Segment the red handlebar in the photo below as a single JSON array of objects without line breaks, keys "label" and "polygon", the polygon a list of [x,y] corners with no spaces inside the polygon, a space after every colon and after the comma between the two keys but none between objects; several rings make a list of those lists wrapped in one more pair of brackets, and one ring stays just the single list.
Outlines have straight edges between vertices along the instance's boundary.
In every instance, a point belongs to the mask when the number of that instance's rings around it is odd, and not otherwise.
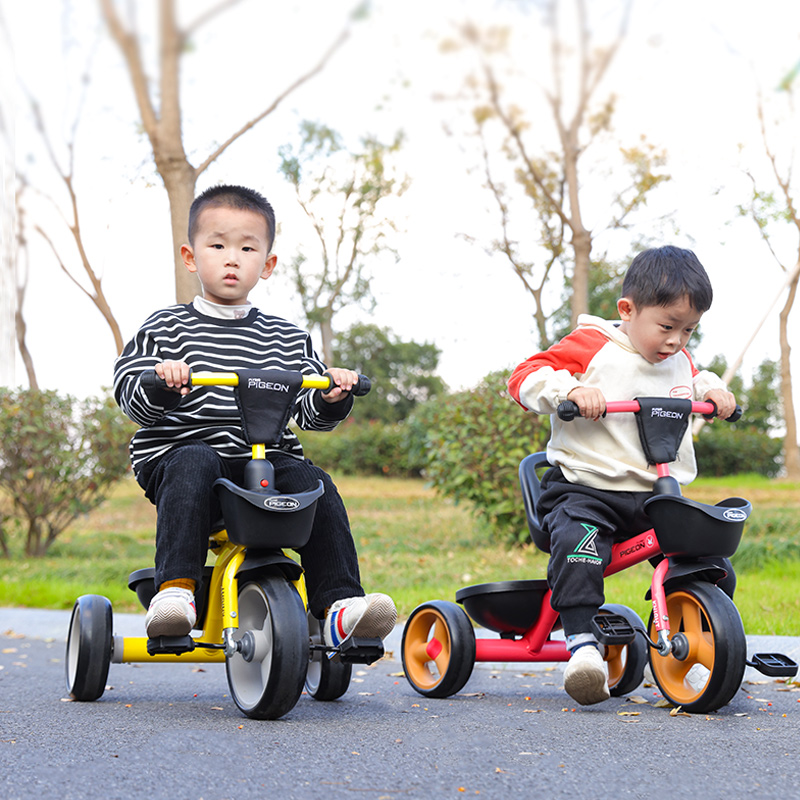
[{"label": "red handlebar", "polygon": [[[606,404],[606,413],[617,413],[621,412],[636,413],[640,411],[640,405],[637,399],[628,401],[611,401]],[[559,404],[557,414],[560,419],[568,422],[573,420],[581,415],[578,405],[572,401],[566,400]],[[716,418],[717,410],[716,404],[712,402],[693,402],[691,404],[691,413],[701,414],[707,419]],[[734,422],[740,419],[742,415],[742,409],[738,404],[733,414],[727,418],[726,422]]]}]

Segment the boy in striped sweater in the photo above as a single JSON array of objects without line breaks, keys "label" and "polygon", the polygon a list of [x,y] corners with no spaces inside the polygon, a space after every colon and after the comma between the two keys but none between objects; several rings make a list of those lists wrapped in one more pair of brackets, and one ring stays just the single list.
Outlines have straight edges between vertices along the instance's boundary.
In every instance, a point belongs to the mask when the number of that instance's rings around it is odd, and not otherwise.
[{"label": "boy in striped sweater", "polygon": [[[309,333],[280,318],[265,314],[248,303],[250,290],[273,273],[277,259],[271,251],[275,233],[275,211],[262,195],[243,186],[213,186],[194,200],[190,212],[188,242],[180,249],[186,268],[199,277],[203,293],[188,304],[172,306],[152,314],[118,357],[114,371],[114,395],[122,410],[141,427],[132,440],[130,450],[135,477],[157,509],[155,576],[156,592],[145,619],[149,637],[188,635],[197,620],[194,597],[206,559],[209,532],[222,513],[212,485],[221,476],[240,483],[251,451],[243,436],[233,389],[225,387],[188,388],[190,371],[231,371],[244,368],[293,370],[315,375],[327,369],[313,350]],[[345,507],[329,475],[305,459],[297,437],[287,426],[279,443],[266,454],[275,467],[276,486],[286,493],[302,492],[322,479],[326,492],[319,498],[310,540],[299,552],[305,572],[311,613],[323,620],[325,643],[335,646],[352,636],[385,638],[396,622],[395,604],[386,594],[365,594],[361,585],[357,556]],[[301,430],[331,430],[349,414],[353,401],[350,392],[359,376],[349,369],[329,368],[335,384],[330,391],[301,390],[291,414]],[[165,381],[167,389],[146,389],[139,380],[143,371],[153,369]]]},{"label": "boy in striped sweater", "polygon": [[[531,357],[517,367],[508,382],[510,394],[525,410],[552,415],[547,455],[553,467],[543,477],[537,511],[543,530],[551,536],[548,578],[552,591],[552,607],[559,612],[571,656],[564,675],[566,691],[580,704],[594,704],[610,697],[600,644],[591,632],[590,621],[604,601],[603,575],[616,536],[630,536],[653,527],[643,508],[657,475],[643,453],[633,415],[616,414],[603,418],[607,400],[629,400],[637,397],[676,397],[715,402],[721,419],[729,417],[735,410],[735,399],[717,375],[696,369],[685,347],[712,300],[712,289],[706,272],[693,252],[669,246],[642,252],[634,258],[623,281],[622,297],[618,302],[619,323],[582,314],[574,331],[547,350]],[[691,431],[687,429],[670,473],[681,483],[689,483],[697,474]],[[565,424],[555,413],[560,402],[568,399],[578,404],[582,418]],[[732,594],[735,580],[728,561],[729,574],[720,587]]]}]

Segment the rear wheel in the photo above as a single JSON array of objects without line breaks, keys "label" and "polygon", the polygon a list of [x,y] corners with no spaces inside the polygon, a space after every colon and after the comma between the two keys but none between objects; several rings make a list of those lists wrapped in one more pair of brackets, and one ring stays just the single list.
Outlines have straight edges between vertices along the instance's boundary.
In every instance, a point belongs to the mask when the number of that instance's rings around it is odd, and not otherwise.
[{"label": "rear wheel", "polygon": [[69,629],[66,652],[66,680],[67,690],[73,699],[81,701],[92,701],[97,699],[103,694],[106,684],[112,651],[113,629],[112,606],[107,598],[97,595],[85,595],[78,598],[73,608]]},{"label": "rear wheel", "polygon": [[[739,612],[731,599],[715,585],[702,582],[691,582],[667,594],[667,607],[671,631],[670,636],[674,650],[667,656],[661,656],[653,649],[650,655],[651,667],[658,686],[667,699],[691,713],[702,713],[718,709],[729,702],[741,685],[746,664],[747,648],[745,635]],[[651,638],[658,638],[651,613],[649,628]]]},{"label": "rear wheel", "polygon": [[404,628],[401,651],[406,678],[415,690],[428,697],[445,697],[457,693],[467,682],[474,666],[476,649],[474,631],[466,613],[455,603],[444,601],[431,601],[418,606],[412,613]]},{"label": "rear wheel", "polygon": [[[629,693],[641,685],[644,675],[644,670],[647,663],[649,646],[642,635],[637,633],[634,639],[626,645],[611,645],[606,647],[606,661],[608,669],[608,682],[610,694],[614,696],[621,696]],[[615,614],[622,615],[635,630],[645,631],[645,626],[639,615],[627,606],[614,604],[605,604],[600,609],[600,613]]]},{"label": "rear wheel", "polygon": [[226,660],[226,672],[233,699],[243,713],[254,719],[277,719],[290,711],[296,704],[302,692],[308,656],[308,643],[306,613],[302,600],[297,592],[283,576],[273,575],[240,585],[238,597],[239,611],[239,627],[233,638],[242,644],[242,650]]},{"label": "rear wheel", "polygon": [[[325,651],[309,650],[308,667],[305,679],[305,686],[308,693],[312,698],[322,701],[329,701],[337,699],[347,692],[351,681],[352,665],[344,663],[337,658],[330,659]],[[322,633],[322,623],[309,611],[307,616],[310,644],[319,646],[324,644]]]}]

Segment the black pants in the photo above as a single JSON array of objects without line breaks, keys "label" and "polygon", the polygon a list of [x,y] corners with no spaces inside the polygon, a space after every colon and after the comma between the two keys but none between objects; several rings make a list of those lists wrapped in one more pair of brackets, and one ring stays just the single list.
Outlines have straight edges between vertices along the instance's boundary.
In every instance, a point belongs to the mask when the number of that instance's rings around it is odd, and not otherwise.
[{"label": "black pants", "polygon": [[[218,499],[212,487],[216,478],[225,477],[241,485],[246,459],[223,459],[208,444],[197,442],[176,446],[159,458],[146,463],[136,478],[157,510],[155,573],[156,588],[166,581],[182,578],[200,582],[208,551],[208,538],[214,523],[222,517]],[[310,539],[304,547],[298,550],[305,573],[310,610],[320,618],[325,608],[340,598],[363,595],[356,552],[344,504],[330,476],[307,460],[300,460],[284,454],[268,454],[274,466],[276,486],[285,493],[301,492],[316,486],[319,479],[323,481],[325,491],[318,501]]]},{"label": "black pants", "polygon": [[[603,574],[610,561],[613,544],[654,527],[644,509],[644,502],[652,496],[651,492],[605,491],[567,482],[559,468],[552,468],[542,479],[542,493],[536,507],[543,529],[550,537],[551,556],[548,566],[548,581],[552,591],[551,606],[560,613],[565,635],[590,632],[590,621],[605,600]],[[729,559],[714,559],[729,573],[718,585],[732,598],[735,586],[735,575]]]}]

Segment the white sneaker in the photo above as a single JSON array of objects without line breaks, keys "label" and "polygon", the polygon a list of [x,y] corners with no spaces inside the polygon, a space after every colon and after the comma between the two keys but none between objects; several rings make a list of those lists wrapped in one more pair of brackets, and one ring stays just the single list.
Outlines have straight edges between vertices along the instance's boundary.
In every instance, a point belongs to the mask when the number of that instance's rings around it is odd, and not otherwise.
[{"label": "white sneaker", "polygon": [[705,666],[698,662],[694,664],[687,672],[684,680],[698,695],[702,693],[706,686],[711,673]]},{"label": "white sneaker", "polygon": [[392,630],[396,622],[397,614],[394,603],[390,597],[384,594],[375,593],[360,597],[354,597],[338,600],[329,609],[323,623],[323,633],[325,644],[329,646],[338,646],[351,637],[372,638],[384,639]]},{"label": "white sneaker", "polygon": [[591,705],[609,699],[610,695],[608,687],[605,663],[598,649],[592,645],[584,645],[574,651],[564,672],[564,687],[568,694],[577,702],[582,705]]},{"label": "white sneaker", "polygon": [[190,633],[196,623],[196,607],[193,593],[185,588],[171,587],[158,592],[151,601],[145,620],[147,636],[151,638],[162,636],[184,636]]}]

